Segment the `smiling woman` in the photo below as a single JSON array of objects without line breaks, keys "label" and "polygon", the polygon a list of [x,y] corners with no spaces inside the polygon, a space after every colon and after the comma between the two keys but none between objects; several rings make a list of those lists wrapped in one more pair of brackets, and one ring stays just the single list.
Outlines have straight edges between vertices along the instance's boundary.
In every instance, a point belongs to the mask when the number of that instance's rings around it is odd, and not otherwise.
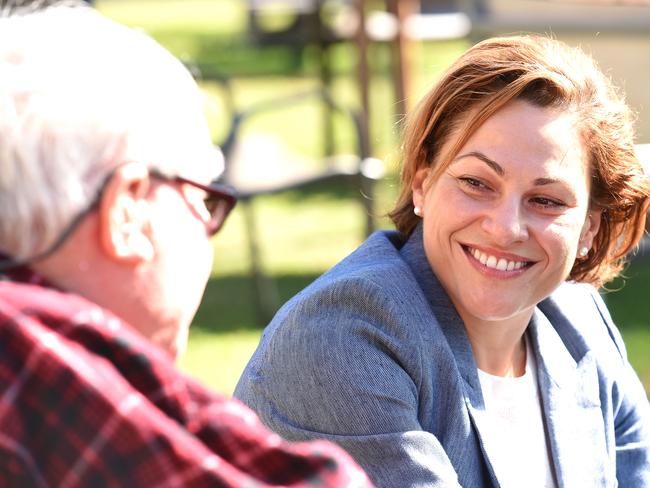
[{"label": "smiling woman", "polygon": [[[442,174],[433,179],[430,166],[419,168],[413,181],[413,200],[423,220],[424,247],[427,258],[465,325],[479,369],[500,376],[524,374],[526,363],[524,340],[506,340],[503,333],[522,338],[537,304],[553,292],[569,275],[580,249],[589,249],[598,230],[601,209],[589,210],[590,176],[586,153],[580,144],[574,115],[551,108],[542,108],[522,100],[515,100],[504,106],[474,132]],[[453,133],[440,150],[443,159],[458,136]],[[490,323],[500,323],[499,332],[490,327]]]},{"label": "smiling woman", "polygon": [[650,409],[644,392],[627,359],[624,345],[596,289],[619,273],[627,253],[637,245],[643,232],[650,188],[634,152],[631,114],[619,95],[588,56],[559,42],[541,37],[516,36],[480,42],[460,57],[421,102],[404,127],[402,191],[392,216],[398,231],[376,233],[355,252],[290,301],[272,320],[234,394],[255,409],[269,426],[290,439],[326,438],[339,443],[357,459],[378,486],[503,486],[650,486]]}]

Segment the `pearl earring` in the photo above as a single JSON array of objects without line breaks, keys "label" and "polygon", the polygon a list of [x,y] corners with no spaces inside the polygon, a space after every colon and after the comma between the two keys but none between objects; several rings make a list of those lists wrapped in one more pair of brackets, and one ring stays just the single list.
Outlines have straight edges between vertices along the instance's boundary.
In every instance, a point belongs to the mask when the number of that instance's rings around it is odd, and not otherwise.
[{"label": "pearl earring", "polygon": [[422,212],[420,207],[419,206],[415,206],[413,210],[414,214],[419,217],[421,216]]},{"label": "pearl earring", "polygon": [[589,248],[585,246],[584,246],[580,248],[579,252],[579,256],[582,258],[583,258],[588,255],[589,249]]}]

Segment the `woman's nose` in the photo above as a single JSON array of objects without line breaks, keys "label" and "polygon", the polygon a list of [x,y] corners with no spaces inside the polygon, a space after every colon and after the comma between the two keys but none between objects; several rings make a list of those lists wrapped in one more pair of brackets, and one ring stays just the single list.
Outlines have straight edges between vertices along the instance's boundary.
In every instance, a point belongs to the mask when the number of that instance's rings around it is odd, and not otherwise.
[{"label": "woman's nose", "polygon": [[519,200],[513,199],[505,199],[497,203],[487,211],[482,223],[482,228],[490,237],[494,244],[505,247],[514,243],[522,242],[528,239],[528,229],[524,213]]}]

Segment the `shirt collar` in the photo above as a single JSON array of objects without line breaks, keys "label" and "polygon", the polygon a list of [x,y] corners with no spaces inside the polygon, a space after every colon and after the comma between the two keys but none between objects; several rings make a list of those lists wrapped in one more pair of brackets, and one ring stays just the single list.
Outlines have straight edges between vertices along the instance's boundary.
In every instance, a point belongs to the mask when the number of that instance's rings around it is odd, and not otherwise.
[{"label": "shirt collar", "polygon": [[[45,277],[26,266],[21,266],[0,272],[0,280],[10,281],[36,285],[52,288],[57,288],[51,283]],[[0,262],[11,259],[10,256],[0,252]]]}]

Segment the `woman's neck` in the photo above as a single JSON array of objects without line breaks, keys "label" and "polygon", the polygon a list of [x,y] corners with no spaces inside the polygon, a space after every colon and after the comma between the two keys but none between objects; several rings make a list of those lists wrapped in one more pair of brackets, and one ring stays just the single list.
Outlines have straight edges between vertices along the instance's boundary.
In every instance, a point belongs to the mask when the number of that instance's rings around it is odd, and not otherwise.
[{"label": "woman's neck", "polygon": [[519,377],[525,373],[526,363],[526,348],[524,336],[530,317],[518,316],[510,319],[495,321],[487,321],[474,318],[468,318],[462,317],[478,368],[485,372],[496,376],[509,377]]}]

